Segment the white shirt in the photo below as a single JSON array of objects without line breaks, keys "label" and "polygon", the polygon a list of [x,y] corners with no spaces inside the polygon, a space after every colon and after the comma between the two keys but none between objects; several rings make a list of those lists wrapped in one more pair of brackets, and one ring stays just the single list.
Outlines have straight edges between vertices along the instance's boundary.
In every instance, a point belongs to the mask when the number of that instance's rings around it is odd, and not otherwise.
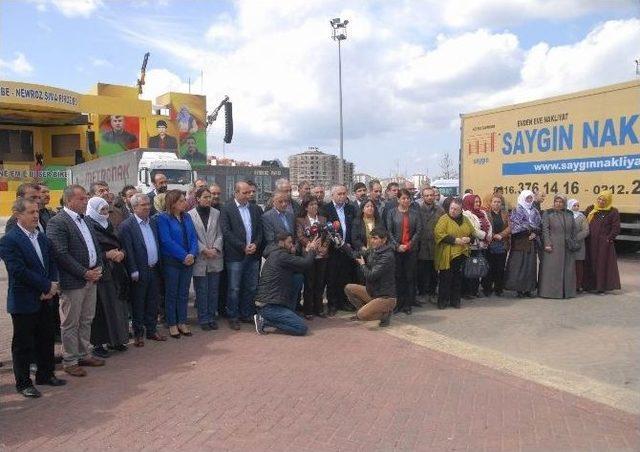
[{"label": "white shirt", "polygon": [[334,202],[333,203],[338,217],[341,224],[342,234],[343,240],[347,241],[346,240],[346,234],[347,230],[346,223],[346,218],[344,210],[345,206],[345,203],[340,206]]},{"label": "white shirt", "polygon": [[97,262],[97,254],[96,250],[91,233],[88,226],[84,220],[82,216],[64,206],[64,211],[75,221],[80,231],[88,250],[89,258],[89,267],[92,268],[96,266]]},{"label": "white shirt", "polygon": [[248,202],[243,205],[241,205],[238,201],[234,199],[235,202],[238,208],[245,228],[246,234],[246,244],[247,246],[252,243],[252,225],[250,212],[249,208],[249,204]]},{"label": "white shirt", "polygon": [[17,223],[18,226],[29,239],[35,250],[39,258],[41,263],[44,268],[44,261],[38,238],[39,231],[37,230],[31,232],[26,229],[21,225]]}]

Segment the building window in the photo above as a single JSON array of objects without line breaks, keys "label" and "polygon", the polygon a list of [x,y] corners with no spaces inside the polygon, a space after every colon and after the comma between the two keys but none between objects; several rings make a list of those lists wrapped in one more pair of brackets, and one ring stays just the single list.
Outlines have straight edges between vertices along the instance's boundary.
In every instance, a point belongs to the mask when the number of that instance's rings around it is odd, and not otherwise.
[{"label": "building window", "polygon": [[51,140],[52,157],[75,157],[75,150],[80,149],[80,134],[60,134],[58,135],[52,135]]},{"label": "building window", "polygon": [[33,132],[26,130],[18,130],[0,129],[0,160],[3,162],[34,162],[33,141]]}]

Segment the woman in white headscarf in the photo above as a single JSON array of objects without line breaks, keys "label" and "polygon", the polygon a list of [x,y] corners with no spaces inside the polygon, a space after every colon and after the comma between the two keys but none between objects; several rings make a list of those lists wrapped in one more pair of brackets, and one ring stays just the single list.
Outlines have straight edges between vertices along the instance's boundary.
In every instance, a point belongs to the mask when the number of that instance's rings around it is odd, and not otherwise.
[{"label": "woman in white headscarf", "polygon": [[98,197],[92,197],[88,202],[85,219],[88,225],[93,228],[102,253],[103,267],[103,274],[97,286],[97,299],[96,310],[91,329],[91,342],[94,347],[93,354],[101,358],[109,357],[109,353],[105,347],[119,351],[126,351],[129,338],[128,333],[128,309],[127,304],[128,278],[123,261],[125,256],[118,238],[109,219],[109,205],[105,199]]},{"label": "woman in white headscarf", "polygon": [[541,217],[539,212],[534,205],[534,194],[529,190],[523,190],[518,197],[518,205],[512,212],[510,217],[511,229],[511,243],[510,252],[507,264],[507,274],[505,289],[517,292],[519,298],[532,296],[537,287],[537,252],[540,247]]},{"label": "woman in white headscarf", "polygon": [[573,214],[576,225],[576,240],[580,245],[580,249],[575,252],[576,276],[576,288],[578,293],[583,292],[584,268],[584,264],[586,252],[585,241],[586,238],[589,234],[589,224],[584,214],[580,210],[580,205],[578,200],[574,199],[567,200],[567,207]]}]

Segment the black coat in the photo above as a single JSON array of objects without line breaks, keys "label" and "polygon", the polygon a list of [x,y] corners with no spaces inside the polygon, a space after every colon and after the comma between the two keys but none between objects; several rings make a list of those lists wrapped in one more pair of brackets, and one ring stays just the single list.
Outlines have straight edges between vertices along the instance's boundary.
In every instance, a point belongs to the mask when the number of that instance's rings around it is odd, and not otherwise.
[{"label": "black coat", "polygon": [[[367,234],[366,227],[364,222],[361,217],[356,217],[353,222],[352,227],[352,231],[351,236],[353,249],[359,252],[362,248],[367,246]],[[375,220],[374,227],[384,227],[382,222],[379,218]]]},{"label": "black coat", "polygon": [[[403,213],[399,211],[397,207],[389,210],[386,219],[386,227],[389,233],[389,237],[390,245],[396,249],[400,244],[402,237],[402,231]],[[410,208],[408,209],[409,218],[410,240],[409,246],[409,250],[413,251],[418,249],[422,228],[422,218],[419,210]]]},{"label": "black coat", "polygon": [[[352,231],[353,223],[355,215],[354,207],[347,202],[344,207],[344,210],[346,226],[345,237],[346,237],[345,242],[350,245],[352,244]],[[339,219],[335,206],[333,202],[329,202],[323,206],[323,210],[320,215],[324,216],[328,222],[338,221]],[[342,225],[337,232],[342,233]]]},{"label": "black coat", "polygon": [[[224,255],[225,261],[235,262],[242,261],[245,256],[244,250],[246,246],[246,233],[243,221],[235,201],[231,200],[225,204],[221,211],[220,219],[224,242]],[[257,252],[253,255],[256,259],[260,258],[260,253],[263,243],[263,233],[261,219],[261,210],[256,204],[248,203],[251,220],[251,234],[252,242],[257,246]]]},{"label": "black coat", "polygon": [[313,265],[315,257],[315,252],[308,253],[303,256],[297,256],[293,254],[276,244],[270,244],[265,251],[269,256],[264,263],[260,277],[255,302],[257,306],[263,306],[267,304],[274,304],[286,306],[290,306],[291,301],[292,279],[293,273],[302,273]]},{"label": "black coat", "polygon": [[366,264],[361,266],[364,276],[367,293],[373,298],[378,298],[382,297],[391,298],[396,298],[395,263],[395,257],[393,249],[387,244],[375,249],[370,250]]}]

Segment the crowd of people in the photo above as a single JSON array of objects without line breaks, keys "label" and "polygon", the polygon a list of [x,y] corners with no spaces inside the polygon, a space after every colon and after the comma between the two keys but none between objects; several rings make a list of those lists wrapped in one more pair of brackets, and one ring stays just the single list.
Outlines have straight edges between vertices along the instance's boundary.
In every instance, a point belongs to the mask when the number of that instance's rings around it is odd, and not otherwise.
[{"label": "crowd of people", "polygon": [[461,307],[463,299],[504,295],[504,291],[515,291],[519,297],[571,298],[586,289],[601,294],[621,288],[613,242],[621,224],[610,193],[604,192],[583,213],[578,202],[555,194],[551,208],[543,209],[543,195],[524,190],[511,212],[498,190],[483,199],[469,190],[461,197],[441,199],[437,187],[423,186],[418,194],[413,184],[389,183],[384,190],[379,181],[355,184],[351,200],[344,185],[333,186],[327,199],[324,188],[301,181],[295,200],[288,179],[277,180],[275,193],[264,208],[255,203],[256,185],[249,180],[235,183],[233,198],[222,204],[220,186],[198,179],[189,193],[168,189],[165,175],[156,172],[151,193],[141,193],[129,185],[114,195],[105,181],[93,182],[88,190],[78,184],[65,187],[59,210],[50,209],[50,189],[44,185],[26,182],[20,186],[0,249],[9,277],[7,307],[13,322],[12,358],[17,391],[26,397],[41,396],[30,377],[31,364],[36,364],[35,385],[61,386],[67,382],[55,375],[54,341],[62,342],[62,367],[69,376],[86,377],[88,368],[104,366],[110,354],[127,351],[132,337],[134,347],[144,347],[146,341],[168,341],[158,325],[165,324],[173,340],[193,336],[187,317],[191,286],[194,290],[198,326],[204,331],[218,330],[221,316],[234,331],[249,323],[260,335],[275,331],[293,335],[305,335],[312,320],[334,315],[340,310],[352,312],[352,320],[379,320],[381,328],[390,324],[392,313],[412,314],[413,308],[431,302],[440,309]]}]

